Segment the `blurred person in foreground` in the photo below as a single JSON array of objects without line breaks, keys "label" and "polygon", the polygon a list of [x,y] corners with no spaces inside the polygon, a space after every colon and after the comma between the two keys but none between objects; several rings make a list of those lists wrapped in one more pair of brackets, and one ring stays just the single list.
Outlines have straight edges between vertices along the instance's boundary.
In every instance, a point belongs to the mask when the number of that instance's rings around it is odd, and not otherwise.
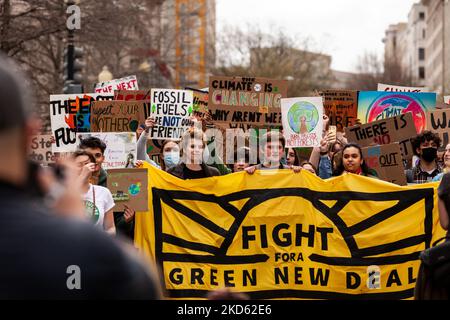
[{"label": "blurred person in foreground", "polygon": [[26,154],[32,135],[36,133],[36,121],[31,112],[32,105],[25,86],[26,80],[20,75],[19,67],[0,54],[0,201],[2,205],[0,209],[0,299],[155,299],[161,296],[158,281],[151,271],[151,267],[143,264],[139,257],[127,246],[113,239],[84,220],[81,186],[77,183],[75,165],[70,162],[64,165],[64,176],[60,179],[50,171],[46,172],[43,168],[31,165]]}]

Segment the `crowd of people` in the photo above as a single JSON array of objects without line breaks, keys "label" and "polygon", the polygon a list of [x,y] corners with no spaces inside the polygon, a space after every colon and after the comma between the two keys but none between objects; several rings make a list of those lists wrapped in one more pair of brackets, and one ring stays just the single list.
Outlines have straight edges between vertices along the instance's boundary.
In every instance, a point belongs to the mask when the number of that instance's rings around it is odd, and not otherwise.
[{"label": "crowd of people", "polygon": [[[130,244],[133,239],[135,210],[129,206],[117,207],[111,193],[107,188],[108,175],[102,166],[108,146],[98,138],[92,137],[84,139],[70,158],[60,161],[55,167],[43,168],[27,160],[27,146],[32,135],[37,133],[38,126],[32,110],[27,110],[32,104],[23,85],[24,79],[10,60],[0,56],[0,149],[9,151],[0,153],[0,197],[3,204],[0,216],[0,254],[9,258],[2,260],[2,272],[0,276],[0,298],[13,298],[161,298],[161,292],[156,276],[149,271],[148,263],[137,257],[134,249]],[[320,147],[314,148],[309,158],[301,159],[295,149],[287,148],[282,132],[270,131],[263,135],[256,151],[249,144],[234,147],[233,162],[226,166],[220,161],[207,161],[209,153],[207,138],[203,130],[207,118],[198,116],[195,122],[203,124],[193,126],[186,131],[180,141],[166,140],[162,142],[158,161],[153,161],[146,152],[150,128],[155,125],[153,118],[149,118],[138,128],[137,159],[133,166],[139,167],[144,161],[180,179],[197,179],[241,172],[252,175],[258,170],[286,169],[297,175],[302,170],[306,170],[322,179],[326,179],[344,174],[354,174],[378,179],[375,171],[367,166],[360,145],[347,142],[345,135],[329,130],[328,118],[324,116],[324,129]],[[449,223],[450,143],[441,158],[437,155],[442,141],[436,133],[425,131],[418,134],[412,141],[415,156],[411,168],[404,168],[408,183],[422,183],[442,180],[439,189],[439,207],[441,226],[447,230]],[[83,266],[84,278],[83,291],[68,290],[66,286],[67,267],[75,263]],[[256,164],[251,161],[251,152],[258,152]],[[28,264],[36,267],[27,269]],[[126,238],[131,241],[116,240]]]}]

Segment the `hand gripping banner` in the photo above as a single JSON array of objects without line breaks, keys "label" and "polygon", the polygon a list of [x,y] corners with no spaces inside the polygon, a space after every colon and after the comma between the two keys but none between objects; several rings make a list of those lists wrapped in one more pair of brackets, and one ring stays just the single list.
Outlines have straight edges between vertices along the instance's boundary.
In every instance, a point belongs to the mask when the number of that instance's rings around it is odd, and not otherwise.
[{"label": "hand gripping banner", "polygon": [[289,170],[257,171],[253,176],[243,172],[220,177],[184,181],[146,164],[149,175],[149,212],[138,212],[136,219],[135,244],[160,265],[166,293],[170,298],[204,298],[209,291],[227,286],[236,291],[244,292],[254,299],[300,298],[307,299],[412,299],[419,266],[418,254],[444,233],[439,224],[437,205],[437,183],[403,187],[375,179],[349,174],[324,181],[303,169],[298,175]]}]

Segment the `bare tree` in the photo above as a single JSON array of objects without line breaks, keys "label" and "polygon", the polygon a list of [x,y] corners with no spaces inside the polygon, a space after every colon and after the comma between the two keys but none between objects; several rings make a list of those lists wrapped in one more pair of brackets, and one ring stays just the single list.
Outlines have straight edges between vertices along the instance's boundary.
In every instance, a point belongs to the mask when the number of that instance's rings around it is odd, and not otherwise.
[{"label": "bare tree", "polygon": [[289,96],[303,96],[313,94],[315,89],[323,89],[329,87],[332,81],[331,64],[331,57],[320,53],[311,52],[309,49],[310,39],[301,40],[297,37],[291,37],[282,30],[275,27],[271,29],[276,31],[269,33],[262,31],[259,27],[249,26],[245,29],[225,27],[218,41],[218,66],[215,71],[215,75],[238,76],[247,76],[264,77],[289,80]]},{"label": "bare tree", "polygon": [[359,58],[356,68],[357,72],[350,80],[350,86],[356,90],[367,91],[377,91],[377,83],[382,83],[405,86],[414,86],[411,76],[403,69],[398,61],[394,59],[388,61],[384,61],[375,53],[371,52],[367,52],[360,57]]}]

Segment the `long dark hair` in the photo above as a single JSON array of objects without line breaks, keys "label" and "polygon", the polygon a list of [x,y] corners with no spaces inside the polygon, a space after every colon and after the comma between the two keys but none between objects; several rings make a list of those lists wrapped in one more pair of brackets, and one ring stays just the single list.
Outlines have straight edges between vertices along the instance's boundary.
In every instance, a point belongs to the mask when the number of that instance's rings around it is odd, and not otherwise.
[{"label": "long dark hair", "polygon": [[161,170],[166,171],[167,171],[166,168],[167,170],[164,160],[164,153],[163,155],[164,148],[168,143],[173,142],[176,144],[177,144],[177,141],[170,139],[165,139],[162,144],[160,149],[159,158]]},{"label": "long dark hair", "polygon": [[341,158],[337,166],[334,170],[333,172],[333,176],[340,176],[345,170],[345,168],[343,164],[344,155],[344,151],[348,148],[349,148],[353,147],[358,149],[359,151],[362,163],[361,166],[362,174],[366,176],[371,175],[370,170],[366,163],[364,160],[361,147],[358,144],[354,143],[347,143],[343,148],[340,152],[341,152]]}]

